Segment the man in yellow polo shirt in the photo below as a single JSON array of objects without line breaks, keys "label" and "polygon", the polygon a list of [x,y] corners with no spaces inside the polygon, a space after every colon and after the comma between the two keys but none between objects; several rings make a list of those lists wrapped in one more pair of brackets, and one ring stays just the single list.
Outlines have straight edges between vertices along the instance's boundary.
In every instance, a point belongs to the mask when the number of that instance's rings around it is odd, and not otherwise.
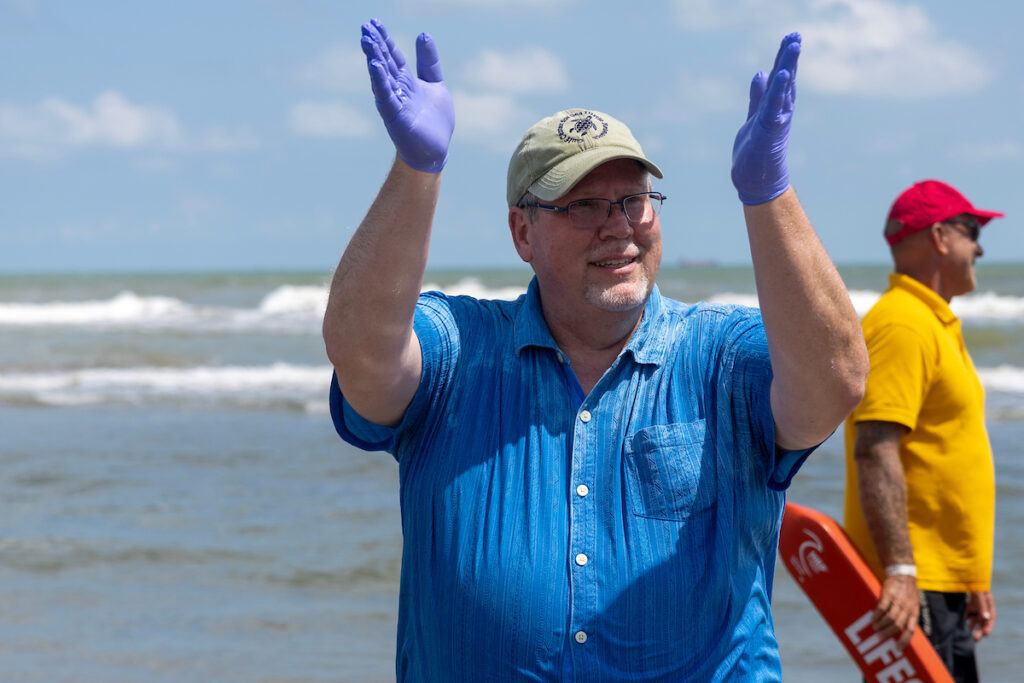
[{"label": "man in yellow polo shirt", "polygon": [[976,289],[974,262],[984,253],[978,242],[981,227],[1002,213],[975,208],[957,189],[937,180],[924,180],[905,190],[892,205],[885,231],[895,264],[889,288],[862,321],[871,364],[864,399],[846,422],[845,528],[884,584],[874,626],[888,636],[898,634],[905,646],[919,623],[958,682],[977,680],[973,642],[990,634],[995,622],[995,606],[990,587],[993,547],[995,485],[992,452],[984,421],[984,392],[964,343],[959,320],[949,307],[950,299]]}]

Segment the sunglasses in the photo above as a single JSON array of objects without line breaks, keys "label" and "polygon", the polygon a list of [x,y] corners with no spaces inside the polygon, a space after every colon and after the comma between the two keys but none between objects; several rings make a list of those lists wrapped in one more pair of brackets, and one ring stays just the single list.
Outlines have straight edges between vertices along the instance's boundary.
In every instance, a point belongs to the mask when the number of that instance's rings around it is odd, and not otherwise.
[{"label": "sunglasses", "polygon": [[974,242],[979,240],[982,224],[976,220],[972,219],[951,219],[943,222],[950,225],[966,228],[967,232],[962,233]]}]

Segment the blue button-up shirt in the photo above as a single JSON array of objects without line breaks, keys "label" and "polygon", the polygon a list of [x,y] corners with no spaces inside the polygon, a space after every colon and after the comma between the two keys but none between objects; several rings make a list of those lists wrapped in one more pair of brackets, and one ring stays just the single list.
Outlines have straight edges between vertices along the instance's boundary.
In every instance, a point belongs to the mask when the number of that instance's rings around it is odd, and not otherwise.
[{"label": "blue button-up shirt", "polygon": [[587,397],[544,322],[536,282],[516,301],[486,301],[427,292],[420,297],[413,324],[424,356],[421,382],[400,424],[392,430],[366,422],[344,400],[335,379],[331,389],[332,416],[340,436],[362,449],[390,451],[399,463],[403,548],[397,648],[397,678],[401,681],[775,681],[782,677],[770,611],[770,595],[785,488],[808,452],[777,452],[769,396],[771,372],[763,325],[757,310],[732,306],[678,303],[652,291],[639,326],[615,361]]}]

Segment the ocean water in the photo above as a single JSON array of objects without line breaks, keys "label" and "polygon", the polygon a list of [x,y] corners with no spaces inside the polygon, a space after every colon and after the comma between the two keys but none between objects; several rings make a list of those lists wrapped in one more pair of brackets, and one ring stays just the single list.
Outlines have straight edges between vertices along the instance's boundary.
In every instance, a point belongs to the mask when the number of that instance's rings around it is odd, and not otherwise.
[{"label": "ocean water", "polygon": [[[371,682],[393,680],[394,637],[401,549],[396,467],[389,455],[360,453],[336,438],[326,409],[330,372],[319,335],[329,273],[217,274],[163,275],[0,275],[0,682],[73,681]],[[979,293],[953,302],[988,393],[988,420],[996,455],[998,490],[994,587],[999,615],[995,634],[979,646],[983,676],[990,681],[1019,681],[1020,644],[1024,641],[1024,538],[1018,533],[1024,513],[1024,265],[982,266]],[[780,564],[773,603],[786,681],[860,680],[846,654]],[[751,271],[741,267],[692,266],[663,269],[658,282],[668,297],[756,304]],[[790,499],[840,515],[843,483],[841,435],[836,435],[807,463],[791,489]],[[513,298],[525,290],[527,271],[429,272],[427,288],[494,298]],[[886,285],[886,267],[841,268],[857,310],[865,313]]]}]

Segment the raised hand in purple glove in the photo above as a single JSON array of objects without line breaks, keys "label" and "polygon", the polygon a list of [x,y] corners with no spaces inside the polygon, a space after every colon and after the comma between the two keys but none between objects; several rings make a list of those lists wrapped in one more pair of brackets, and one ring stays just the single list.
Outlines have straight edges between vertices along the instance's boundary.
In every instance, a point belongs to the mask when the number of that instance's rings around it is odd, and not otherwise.
[{"label": "raised hand in purple glove", "polygon": [[431,37],[423,32],[416,40],[417,72],[415,78],[409,71],[404,57],[382,24],[374,19],[362,26],[361,48],[366,55],[372,88],[378,111],[401,159],[414,169],[434,173],[440,172],[445,165],[449,144],[454,128],[454,109],[449,91],[443,81],[437,48]]},{"label": "raised hand in purple glove", "polygon": [[786,160],[790,126],[796,98],[796,72],[802,37],[797,33],[791,33],[783,39],[770,75],[760,71],[753,78],[750,88],[750,100],[747,120],[738,131],[733,148],[732,180],[742,202],[748,205],[763,204],[781,195],[789,186],[789,177]]}]

